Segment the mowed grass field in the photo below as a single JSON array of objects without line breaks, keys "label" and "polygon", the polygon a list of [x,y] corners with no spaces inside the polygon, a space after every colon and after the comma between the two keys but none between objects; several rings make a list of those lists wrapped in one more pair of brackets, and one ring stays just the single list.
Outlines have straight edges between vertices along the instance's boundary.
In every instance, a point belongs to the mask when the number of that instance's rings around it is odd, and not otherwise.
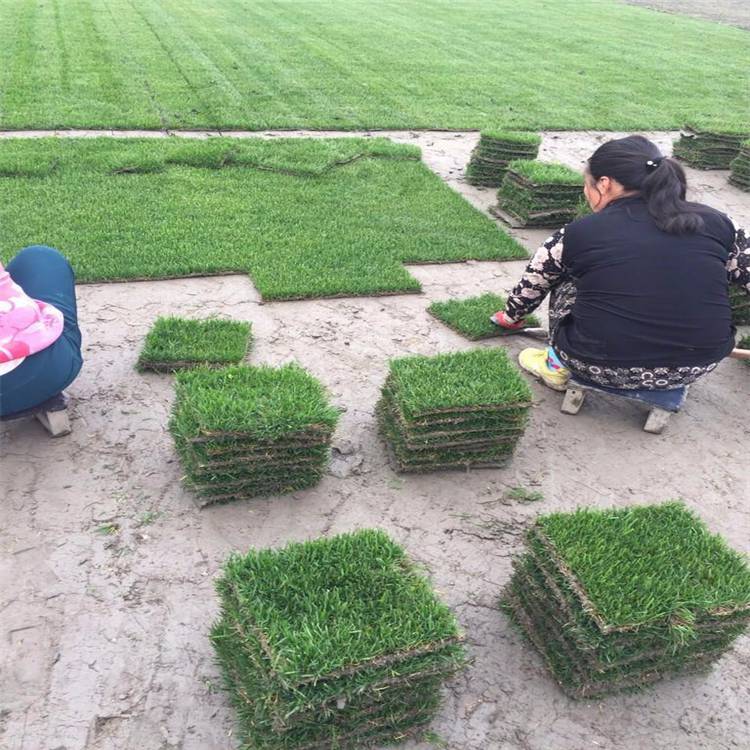
[{"label": "mowed grass field", "polygon": [[610,0],[334,0],[122,0],[0,0],[0,128],[102,127],[321,128],[392,128],[415,127],[468,128],[507,126],[535,129],[663,129],[679,127],[697,114],[709,118],[748,114],[750,34],[740,29],[629,6]]},{"label": "mowed grass field", "polygon": [[526,250],[444,183],[419,160],[419,149],[381,139],[215,139],[206,141],[177,139],[53,139],[10,139],[0,147],[0,246],[4,261],[26,244],[43,243],[59,248],[71,261],[80,281],[165,278],[233,272],[248,272],[266,300],[420,291],[419,283],[402,265],[406,263],[527,258]]}]

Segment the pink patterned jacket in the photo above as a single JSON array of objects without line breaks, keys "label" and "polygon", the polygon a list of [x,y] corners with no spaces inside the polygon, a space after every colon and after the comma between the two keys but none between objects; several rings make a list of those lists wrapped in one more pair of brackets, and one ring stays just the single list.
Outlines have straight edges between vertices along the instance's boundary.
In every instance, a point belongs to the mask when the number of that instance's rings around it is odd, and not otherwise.
[{"label": "pink patterned jacket", "polygon": [[14,282],[0,263],[0,376],[14,369],[23,362],[25,358],[46,348],[56,341],[62,334],[64,322],[62,313],[53,305],[30,298],[19,285]]}]

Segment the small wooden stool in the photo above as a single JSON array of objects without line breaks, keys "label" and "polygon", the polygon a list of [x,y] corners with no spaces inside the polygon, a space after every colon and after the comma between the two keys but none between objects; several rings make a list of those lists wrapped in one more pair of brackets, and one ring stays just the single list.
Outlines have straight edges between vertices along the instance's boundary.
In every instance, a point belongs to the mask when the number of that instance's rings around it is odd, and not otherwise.
[{"label": "small wooden stool", "polygon": [[667,390],[628,390],[618,389],[582,382],[572,378],[568,382],[561,409],[563,413],[574,415],[578,413],[582,406],[588,391],[593,391],[615,396],[644,404],[649,407],[649,413],[644,426],[644,431],[655,434],[660,434],[664,429],[672,414],[680,411],[685,402],[688,390],[688,386]]},{"label": "small wooden stool", "polygon": [[70,434],[72,431],[68,411],[69,400],[65,393],[61,393],[36,407],[2,417],[0,421],[15,421],[25,419],[36,418],[52,437],[59,437]]}]

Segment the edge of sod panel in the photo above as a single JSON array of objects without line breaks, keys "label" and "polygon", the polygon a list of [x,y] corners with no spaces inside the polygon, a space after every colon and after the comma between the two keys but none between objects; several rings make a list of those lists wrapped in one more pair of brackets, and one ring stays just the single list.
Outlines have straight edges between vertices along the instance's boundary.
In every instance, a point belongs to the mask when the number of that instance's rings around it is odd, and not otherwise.
[{"label": "edge of sod panel", "polygon": [[[504,309],[507,300],[504,296],[488,292],[482,295],[460,300],[453,299],[433,302],[428,308],[428,313],[459,334],[472,341],[508,335],[502,328],[491,323],[489,319],[495,312]],[[536,327],[540,325],[538,318],[532,314],[524,318],[525,327]]]},{"label": "edge of sod panel", "polygon": [[[720,620],[741,612],[750,612],[750,570],[741,555],[730,548],[719,535],[712,534],[701,520],[681,503],[668,502],[657,506],[635,506],[607,511],[580,509],[572,513],[558,513],[540,517],[532,531],[581,602],[584,609],[604,633],[627,632],[655,622],[690,629],[696,611]],[[712,586],[711,593],[706,587],[674,592],[674,600],[663,604],[664,610],[655,604],[637,614],[634,604],[628,602],[624,581],[614,582],[597,580],[607,560],[609,572],[615,572],[620,579],[627,574],[629,582],[638,579],[634,567],[651,561],[661,553],[660,575],[650,583],[665,588],[670,575],[686,587],[684,566],[678,573],[666,561],[665,555],[673,562],[678,554],[693,565],[689,575],[691,581],[708,579]],[[591,533],[607,539],[607,547],[597,551],[582,544]],[[631,548],[623,546],[625,538],[650,545],[635,557]],[[720,564],[726,580],[718,591],[715,582]],[[602,596],[611,585],[613,593],[610,601],[602,600]],[[704,559],[711,559],[711,575],[706,575]],[[688,544],[695,546],[695,557],[688,557],[693,553]],[[592,592],[592,586],[598,586],[598,594]],[[690,597],[705,597],[698,602]],[[640,587],[638,597],[645,596]]]}]

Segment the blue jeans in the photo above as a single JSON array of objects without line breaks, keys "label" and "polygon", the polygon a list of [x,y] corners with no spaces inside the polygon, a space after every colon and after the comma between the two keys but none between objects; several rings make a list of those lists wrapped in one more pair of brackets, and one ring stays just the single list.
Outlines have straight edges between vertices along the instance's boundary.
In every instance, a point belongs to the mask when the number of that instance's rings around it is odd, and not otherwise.
[{"label": "blue jeans", "polygon": [[27,357],[19,366],[0,377],[0,416],[7,416],[39,405],[56,395],[73,382],[82,367],[81,344],[81,333],[78,327],[74,272],[68,261],[57,250],[44,246],[31,246],[22,250],[7,264],[6,269],[13,280],[31,297],[54,305],[64,315],[64,326],[62,334],[54,343],[41,351]]}]

